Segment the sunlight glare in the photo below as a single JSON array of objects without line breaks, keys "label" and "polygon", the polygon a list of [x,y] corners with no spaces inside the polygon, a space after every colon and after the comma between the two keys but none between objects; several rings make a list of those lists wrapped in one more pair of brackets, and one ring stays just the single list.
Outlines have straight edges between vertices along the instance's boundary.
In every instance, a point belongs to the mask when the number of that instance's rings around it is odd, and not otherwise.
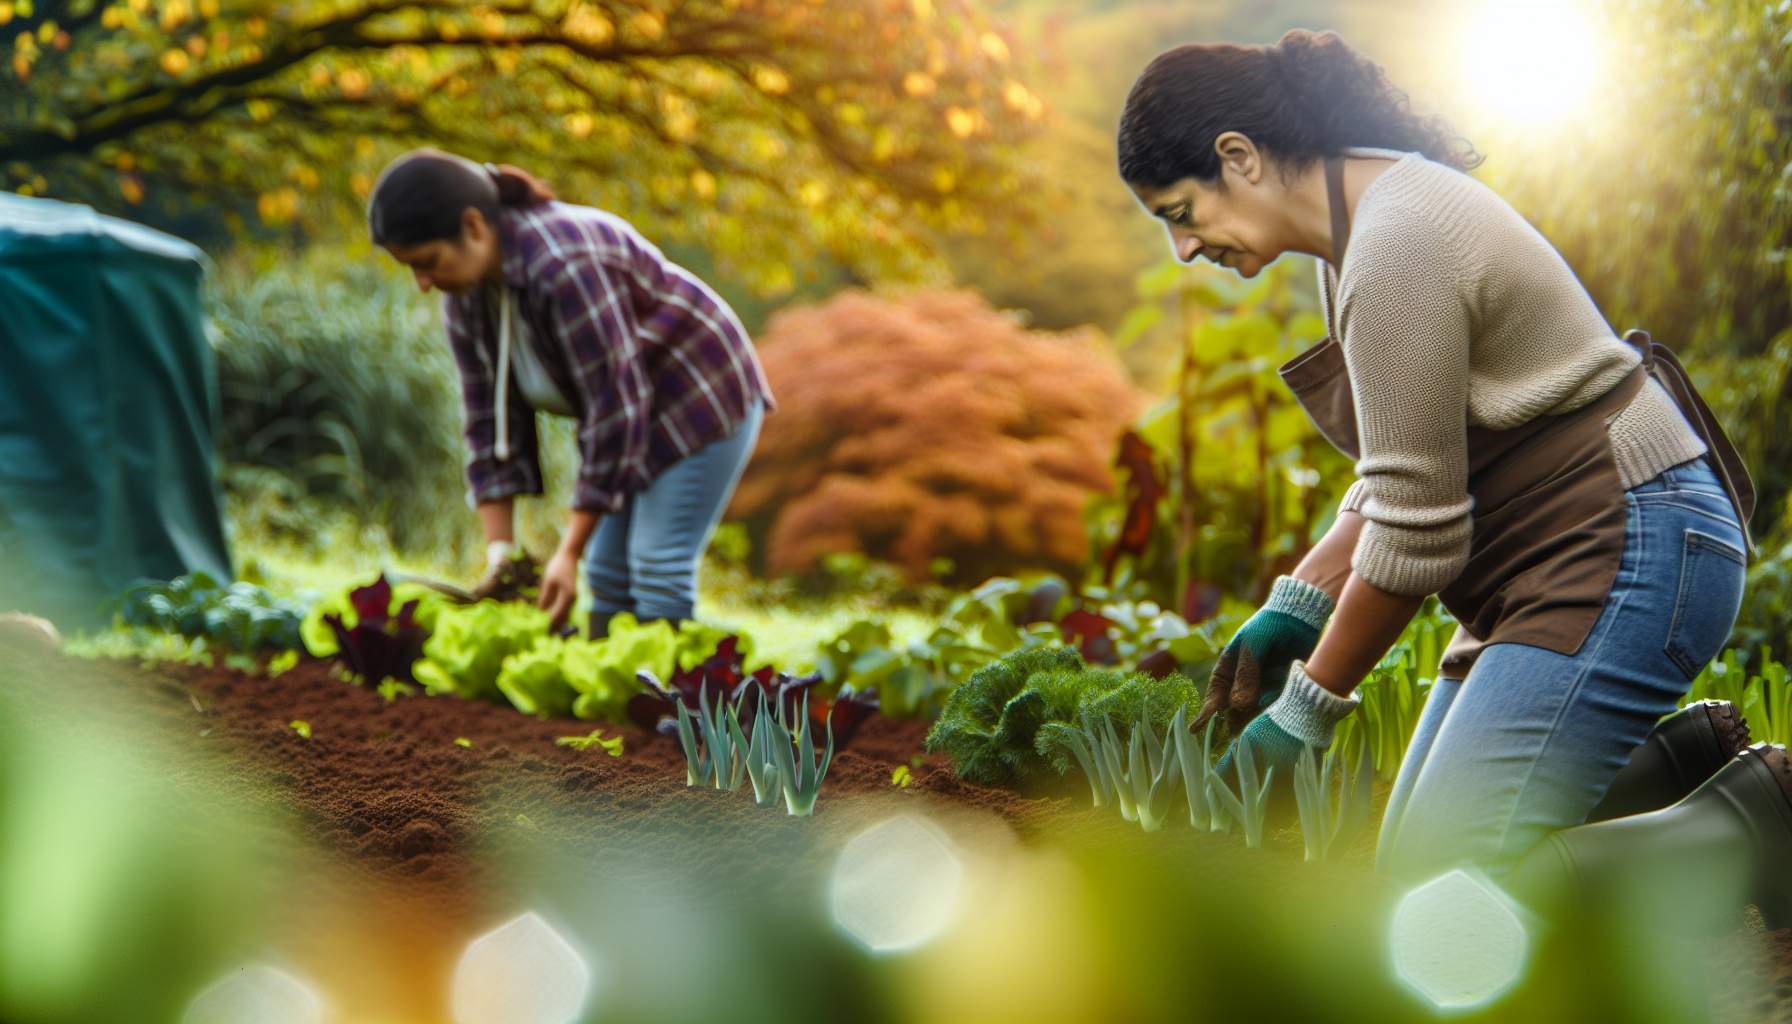
[{"label": "sunlight glare", "polygon": [[1596,34],[1578,2],[1497,2],[1483,6],[1466,24],[1464,38],[1465,59],[1463,67],[1469,89],[1476,102],[1503,119],[1527,125],[1539,125],[1566,120],[1585,107],[1600,65]]}]

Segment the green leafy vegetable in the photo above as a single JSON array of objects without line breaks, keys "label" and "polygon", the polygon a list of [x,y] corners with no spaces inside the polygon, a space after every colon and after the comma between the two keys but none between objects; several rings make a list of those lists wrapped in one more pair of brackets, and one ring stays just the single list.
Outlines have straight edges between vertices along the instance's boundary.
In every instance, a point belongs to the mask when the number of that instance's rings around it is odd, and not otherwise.
[{"label": "green leafy vegetable", "polygon": [[440,607],[433,632],[423,646],[424,659],[413,668],[417,679],[433,695],[450,693],[466,698],[494,699],[500,696],[497,680],[507,657],[529,649],[548,636],[549,618],[546,612],[525,604],[483,601],[472,605]]},{"label": "green leafy vegetable", "polygon": [[624,749],[624,740],[622,736],[604,737],[601,730],[594,730],[583,736],[562,736],[555,740],[556,745],[563,746],[582,751],[595,747],[599,747],[612,757],[621,757]]}]

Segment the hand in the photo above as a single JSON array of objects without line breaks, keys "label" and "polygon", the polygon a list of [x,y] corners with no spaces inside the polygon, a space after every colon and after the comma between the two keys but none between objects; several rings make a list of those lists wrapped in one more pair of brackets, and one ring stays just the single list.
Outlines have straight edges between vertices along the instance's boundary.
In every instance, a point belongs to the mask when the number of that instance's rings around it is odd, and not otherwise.
[{"label": "hand", "polygon": [[558,630],[566,620],[576,600],[578,557],[563,546],[548,562],[542,573],[538,607],[548,611],[551,617],[550,630]]},{"label": "hand", "polygon": [[1244,623],[1222,651],[1211,677],[1194,724],[1197,729],[1221,710],[1227,710],[1229,727],[1235,736],[1281,692],[1291,664],[1312,654],[1335,604],[1324,591],[1308,582],[1286,575],[1277,578],[1264,605]]},{"label": "hand", "polygon": [[1313,748],[1317,756],[1330,747],[1334,737],[1336,724],[1353,711],[1360,701],[1356,696],[1342,697],[1320,686],[1307,675],[1305,664],[1297,659],[1288,669],[1286,684],[1264,714],[1252,720],[1229,746],[1217,767],[1222,776],[1230,772],[1240,744],[1248,744],[1259,779],[1273,767],[1286,779],[1304,748]]}]

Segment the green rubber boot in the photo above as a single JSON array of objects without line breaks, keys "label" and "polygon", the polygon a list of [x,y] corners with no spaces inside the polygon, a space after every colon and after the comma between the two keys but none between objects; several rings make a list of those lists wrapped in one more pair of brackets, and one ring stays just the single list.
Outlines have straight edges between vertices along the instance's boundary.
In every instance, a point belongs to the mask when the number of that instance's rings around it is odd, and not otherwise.
[{"label": "green rubber boot", "polygon": [[1588,914],[1653,922],[1657,926],[1718,933],[1735,928],[1744,903],[1756,904],[1770,929],[1792,927],[1792,764],[1784,747],[1762,743],[1745,749],[1681,801],[1656,811],[1575,827],[1554,834],[1519,862],[1508,877],[1504,888],[1516,899],[1545,917]]},{"label": "green rubber boot", "polygon": [[1598,822],[1661,809],[1681,800],[1730,761],[1750,744],[1748,726],[1732,703],[1726,701],[1706,700],[1695,702],[1660,721],[1647,739],[1634,750],[1628,763],[1613,780],[1609,791],[1588,817],[1587,822]]}]

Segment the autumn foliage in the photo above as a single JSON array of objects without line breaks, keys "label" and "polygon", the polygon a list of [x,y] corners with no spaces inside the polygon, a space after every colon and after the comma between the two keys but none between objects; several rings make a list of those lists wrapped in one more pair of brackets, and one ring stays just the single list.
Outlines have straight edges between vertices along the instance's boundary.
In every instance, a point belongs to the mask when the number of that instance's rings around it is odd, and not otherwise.
[{"label": "autumn foliage", "polygon": [[735,496],[730,515],[745,522],[769,573],[804,573],[830,552],[859,552],[898,564],[918,579],[927,575],[935,558],[951,558],[959,582],[1035,567],[1075,572],[1089,554],[1082,511],[1090,495],[1112,489],[1110,461],[1118,437],[1145,401],[1092,330],[1053,334],[1028,330],[971,292],[918,292],[896,300],[852,290],[819,305],[791,308],[773,318],[759,348],[780,409],[766,418],[756,454]]}]

